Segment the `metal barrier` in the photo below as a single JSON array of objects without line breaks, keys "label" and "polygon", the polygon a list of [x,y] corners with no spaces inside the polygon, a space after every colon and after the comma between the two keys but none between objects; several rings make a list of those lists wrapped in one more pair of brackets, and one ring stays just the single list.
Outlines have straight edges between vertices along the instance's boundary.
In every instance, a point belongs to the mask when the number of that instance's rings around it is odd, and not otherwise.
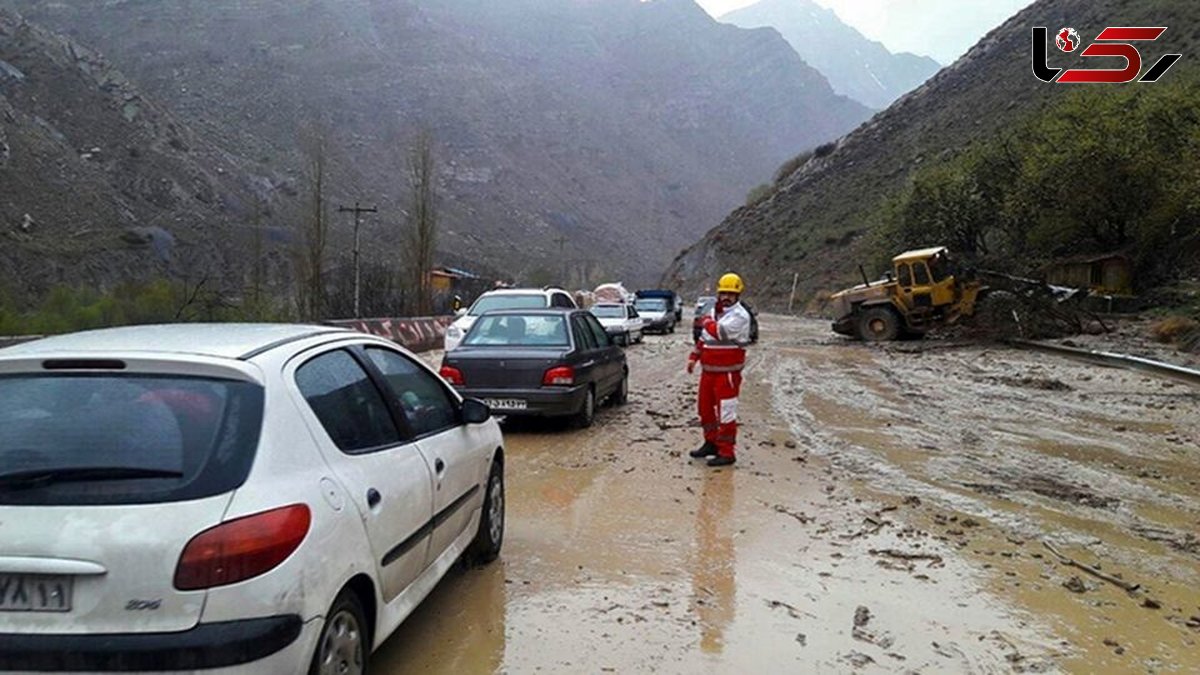
[{"label": "metal barrier", "polygon": [[1200,387],[1200,370],[1175,365],[1135,356],[1075,348],[1048,343],[1014,339],[1006,341],[1013,346],[1083,360],[1100,365],[1130,369],[1181,380]]},{"label": "metal barrier", "polygon": [[365,333],[382,337],[391,340],[412,351],[419,352],[441,348],[447,326],[455,320],[455,316],[439,316],[435,317],[403,318],[384,318],[341,320],[324,322],[328,325],[350,328]]},{"label": "metal barrier", "polygon": [[0,336],[0,349],[28,342],[42,338],[45,336],[37,335],[32,336]]}]

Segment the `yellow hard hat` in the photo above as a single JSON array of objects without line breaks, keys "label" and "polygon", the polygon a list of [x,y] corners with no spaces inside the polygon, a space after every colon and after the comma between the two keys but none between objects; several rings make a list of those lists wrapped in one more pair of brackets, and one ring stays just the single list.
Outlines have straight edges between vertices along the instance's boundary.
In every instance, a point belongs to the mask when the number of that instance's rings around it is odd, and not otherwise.
[{"label": "yellow hard hat", "polygon": [[717,292],[729,292],[739,294],[744,292],[745,286],[740,276],[734,273],[728,273],[719,278]]}]

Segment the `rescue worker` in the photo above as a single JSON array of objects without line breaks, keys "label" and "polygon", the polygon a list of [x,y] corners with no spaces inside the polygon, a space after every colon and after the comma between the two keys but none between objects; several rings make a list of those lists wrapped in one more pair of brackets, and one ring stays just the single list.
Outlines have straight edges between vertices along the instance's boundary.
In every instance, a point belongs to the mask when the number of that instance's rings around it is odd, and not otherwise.
[{"label": "rescue worker", "polygon": [[451,306],[452,312],[456,313],[465,306],[462,298],[460,294],[454,294],[452,299]]},{"label": "rescue worker", "polygon": [[736,441],[738,400],[745,358],[745,346],[750,343],[751,315],[739,301],[745,285],[737,274],[728,273],[720,278],[717,289],[717,300],[711,314],[704,318],[695,348],[689,357],[687,372],[692,373],[698,361],[702,370],[698,396],[699,414],[704,433],[704,444],[689,454],[693,458],[709,458],[707,464],[715,467],[731,465],[736,461],[735,446]]}]

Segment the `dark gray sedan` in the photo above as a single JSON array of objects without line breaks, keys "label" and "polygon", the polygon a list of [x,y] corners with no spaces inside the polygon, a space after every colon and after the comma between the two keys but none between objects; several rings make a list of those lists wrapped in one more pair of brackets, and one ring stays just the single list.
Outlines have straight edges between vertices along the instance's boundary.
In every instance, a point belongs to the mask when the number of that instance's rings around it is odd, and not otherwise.
[{"label": "dark gray sedan", "polygon": [[498,415],[512,416],[571,417],[577,427],[591,426],[598,402],[608,399],[618,405],[626,402],[628,391],[628,370],[625,355],[591,313],[583,310],[550,308],[499,310],[485,313],[472,326],[459,347],[445,353],[440,374],[463,395],[481,399]]}]

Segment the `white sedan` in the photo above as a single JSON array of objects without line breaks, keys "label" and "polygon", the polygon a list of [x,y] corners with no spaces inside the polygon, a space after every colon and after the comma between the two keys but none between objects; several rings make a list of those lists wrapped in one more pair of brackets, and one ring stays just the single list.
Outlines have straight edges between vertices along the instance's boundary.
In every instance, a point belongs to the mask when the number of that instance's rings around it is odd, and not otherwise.
[{"label": "white sedan", "polygon": [[478,297],[468,310],[462,311],[456,320],[447,328],[444,338],[444,350],[449,351],[456,348],[477,319],[487,311],[507,309],[531,309],[552,307],[567,308],[576,308],[575,302],[566,291],[554,288],[536,289],[506,288],[489,291]]},{"label": "white sedan", "polygon": [[119,328],[54,337],[0,351],[0,670],[97,672],[137,670],[272,674],[365,672],[371,652],[389,636],[461,556],[488,562],[499,555],[504,533],[504,455],[500,430],[484,404],[460,396],[415,356],[382,339],[329,327],[213,324]]},{"label": "white sedan", "polygon": [[633,305],[624,303],[601,303],[592,306],[590,310],[614,340],[623,345],[628,345],[634,342],[642,342],[644,334],[644,322]]}]

